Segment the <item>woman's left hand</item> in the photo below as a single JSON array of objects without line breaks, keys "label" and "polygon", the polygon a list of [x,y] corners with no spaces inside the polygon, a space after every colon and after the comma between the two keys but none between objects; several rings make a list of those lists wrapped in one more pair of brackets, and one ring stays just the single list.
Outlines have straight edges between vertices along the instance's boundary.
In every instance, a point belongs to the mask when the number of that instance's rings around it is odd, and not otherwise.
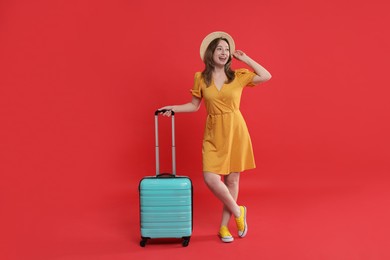
[{"label": "woman's left hand", "polygon": [[238,60],[245,62],[245,61],[248,57],[244,52],[240,50],[236,50],[233,54],[234,57]]},{"label": "woman's left hand", "polygon": [[271,74],[262,66],[244,53],[244,52],[240,50],[236,50],[233,54],[233,55],[236,59],[241,61],[243,62],[253,69],[256,75],[253,79],[252,83],[256,84],[267,81],[271,78]]}]

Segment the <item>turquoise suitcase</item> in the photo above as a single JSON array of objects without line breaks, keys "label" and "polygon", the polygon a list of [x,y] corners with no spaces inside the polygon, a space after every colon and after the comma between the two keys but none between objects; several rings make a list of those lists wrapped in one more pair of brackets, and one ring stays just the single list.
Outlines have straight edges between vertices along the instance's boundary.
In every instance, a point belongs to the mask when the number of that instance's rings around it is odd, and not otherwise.
[{"label": "turquoise suitcase", "polygon": [[156,175],[145,177],[139,182],[140,212],[140,219],[141,239],[140,246],[145,248],[148,239],[161,238],[175,238],[182,239],[182,246],[188,246],[192,234],[193,226],[193,186],[190,178],[186,176],[176,176],[175,148],[174,113],[172,112],[172,173],[166,173],[160,174],[159,165],[158,127],[158,116],[161,111],[155,111],[155,118],[156,148]]}]

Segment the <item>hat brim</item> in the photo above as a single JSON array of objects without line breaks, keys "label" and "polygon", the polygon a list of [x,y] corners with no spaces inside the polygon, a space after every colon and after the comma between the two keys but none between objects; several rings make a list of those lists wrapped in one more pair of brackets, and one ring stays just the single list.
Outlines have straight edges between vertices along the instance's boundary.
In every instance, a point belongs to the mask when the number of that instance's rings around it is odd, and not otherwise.
[{"label": "hat brim", "polygon": [[207,48],[212,41],[217,38],[225,38],[229,42],[230,48],[230,52],[231,56],[234,52],[235,50],[235,43],[233,39],[228,33],[220,31],[215,31],[217,32],[213,32],[206,36],[203,40],[200,47],[200,56],[203,61],[204,59],[204,55]]}]

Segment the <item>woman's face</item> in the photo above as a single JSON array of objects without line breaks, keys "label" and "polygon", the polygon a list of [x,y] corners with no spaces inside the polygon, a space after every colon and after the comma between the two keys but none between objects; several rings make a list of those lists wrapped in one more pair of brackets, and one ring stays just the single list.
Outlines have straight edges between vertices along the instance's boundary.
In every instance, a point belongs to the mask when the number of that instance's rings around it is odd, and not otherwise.
[{"label": "woman's face", "polygon": [[216,66],[224,66],[228,61],[230,56],[230,52],[228,43],[224,40],[221,39],[218,43],[216,48],[213,54],[213,60]]}]

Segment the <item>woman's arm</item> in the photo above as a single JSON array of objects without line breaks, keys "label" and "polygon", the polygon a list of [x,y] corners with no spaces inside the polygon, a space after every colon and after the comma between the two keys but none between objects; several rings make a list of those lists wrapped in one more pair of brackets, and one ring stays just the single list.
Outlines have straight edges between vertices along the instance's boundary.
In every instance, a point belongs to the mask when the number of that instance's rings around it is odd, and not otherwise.
[{"label": "woman's arm", "polygon": [[270,80],[272,76],[271,75],[265,68],[248,56],[243,52],[240,50],[236,50],[233,55],[237,59],[245,63],[250,67],[253,69],[256,74],[256,75],[253,79],[253,83],[256,84],[264,82]]},{"label": "woman's arm", "polygon": [[167,116],[171,116],[171,111],[174,111],[175,113],[186,112],[194,112],[198,111],[199,108],[201,103],[201,98],[200,98],[193,96],[191,102],[185,104],[179,105],[166,106],[159,109],[158,110],[166,109],[167,111],[162,115]]}]

